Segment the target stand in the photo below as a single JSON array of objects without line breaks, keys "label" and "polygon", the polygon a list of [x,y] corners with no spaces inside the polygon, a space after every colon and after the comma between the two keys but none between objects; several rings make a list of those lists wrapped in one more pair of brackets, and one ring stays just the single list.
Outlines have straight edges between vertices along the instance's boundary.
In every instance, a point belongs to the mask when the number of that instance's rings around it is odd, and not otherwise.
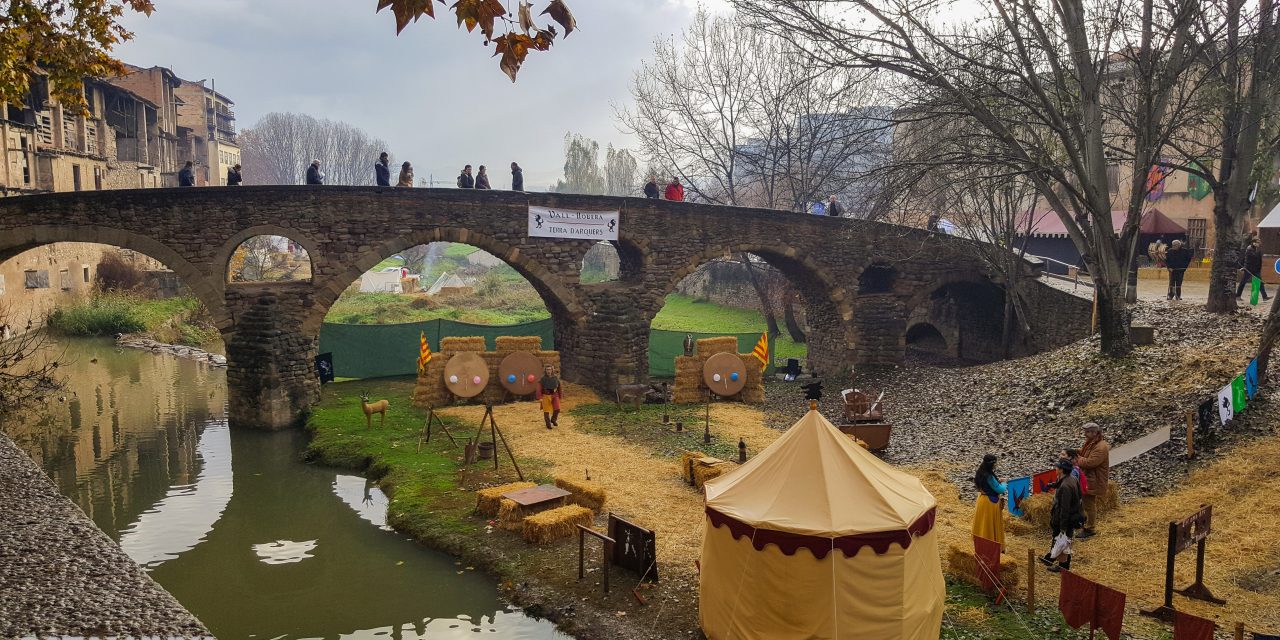
[{"label": "target stand", "polygon": [[481,440],[487,423],[490,429],[490,441],[493,446],[493,459],[495,472],[498,468],[499,464],[498,442],[501,441],[502,446],[506,451],[519,479],[524,482],[524,477],[509,445],[496,422],[494,417],[492,404],[485,404],[485,414],[481,418],[479,429],[472,441],[478,444]]},{"label": "target stand", "polygon": [[724,352],[711,355],[703,365],[703,381],[707,389],[705,397],[704,428],[704,443],[709,444],[712,439],[709,427],[710,419],[710,405],[714,396],[725,398],[734,396],[741,392],[746,382],[746,367],[741,357],[734,353]]},{"label": "target stand", "polygon": [[439,426],[455,447],[459,444],[441,418],[435,413],[434,406],[430,406],[428,412],[428,416],[419,437],[416,450],[420,453],[423,442],[429,443],[431,436],[433,423]]}]

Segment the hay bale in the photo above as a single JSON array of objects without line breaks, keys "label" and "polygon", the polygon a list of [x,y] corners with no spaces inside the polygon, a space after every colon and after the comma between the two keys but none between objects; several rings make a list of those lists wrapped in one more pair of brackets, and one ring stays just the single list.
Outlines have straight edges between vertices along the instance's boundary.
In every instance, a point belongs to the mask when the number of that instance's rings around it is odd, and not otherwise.
[{"label": "hay bale", "polygon": [[573,479],[557,476],[554,481],[556,487],[569,491],[572,495],[568,497],[570,503],[583,506],[597,513],[601,511],[606,501],[606,492],[600,484],[590,481]]},{"label": "hay bale", "polygon": [[[1034,494],[1022,501],[1022,508],[1024,515],[1022,519],[1036,529],[1045,530],[1050,529],[1050,519],[1053,499],[1053,495],[1049,493]],[[1097,498],[1096,505],[1099,518],[1119,506],[1119,490],[1116,481],[1110,481],[1106,492]]]},{"label": "hay bale", "polygon": [[493,517],[498,515],[502,499],[502,495],[511,491],[538,486],[532,482],[515,482],[482,489],[477,492],[477,500],[476,513],[484,517]]},{"label": "hay bale", "polygon": [[594,514],[591,509],[577,504],[572,504],[541,512],[524,518],[522,525],[522,535],[526,542],[538,544],[574,537],[577,533],[577,524],[588,528],[594,523]]},{"label": "hay bale", "polygon": [[496,351],[507,353],[518,351],[523,351],[536,352],[541,350],[541,338],[538,336],[499,336],[495,338],[495,345]]},{"label": "hay bale", "polygon": [[523,521],[526,516],[525,508],[514,501],[503,497],[500,501],[500,505],[498,513],[498,524],[500,528],[512,531],[518,531],[522,529]]},{"label": "hay bale", "polygon": [[[715,459],[705,459],[695,462],[693,471],[694,475],[694,481],[696,488],[702,489],[706,482],[716,478],[734,469],[737,464],[726,461]],[[708,460],[716,460],[712,463]]]},{"label": "hay bale", "polygon": [[485,339],[481,336],[471,336],[467,337],[459,336],[444,337],[440,341],[440,350],[442,353],[459,352],[482,352],[486,350]]},{"label": "hay bale", "polygon": [[713,355],[724,352],[737,353],[738,339],[733,336],[720,336],[718,337],[704,338],[696,341],[696,353],[698,358],[704,360]]},{"label": "hay bale", "polygon": [[694,461],[708,457],[706,453],[694,451],[684,451],[681,455],[679,466],[679,470],[681,477],[686,484],[692,483],[693,479],[690,474],[690,461]]},{"label": "hay bale", "polygon": [[[977,577],[977,562],[971,549],[965,549],[953,544],[948,546],[948,573],[954,578],[964,581],[975,586],[982,587]],[[1012,556],[1002,553],[1000,559],[999,579],[1006,589],[1011,589],[1019,585],[1022,573],[1026,569]]]}]

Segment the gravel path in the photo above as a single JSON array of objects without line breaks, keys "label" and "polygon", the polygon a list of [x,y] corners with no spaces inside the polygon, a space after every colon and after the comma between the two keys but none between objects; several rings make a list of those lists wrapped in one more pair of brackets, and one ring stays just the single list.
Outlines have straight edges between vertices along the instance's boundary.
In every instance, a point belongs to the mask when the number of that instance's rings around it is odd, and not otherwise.
[{"label": "gravel path", "polygon": [[43,471],[15,446],[8,437],[0,433],[0,637],[61,636],[114,636],[211,637],[202,624],[156,583],[59,491]]},{"label": "gravel path", "polygon": [[[971,485],[969,477],[985,452],[1000,454],[999,475],[1014,478],[1050,468],[1060,449],[1079,446],[1083,439],[1081,424],[1092,420],[1102,425],[1113,447],[1138,438],[1166,425],[1173,429],[1171,442],[1112,470],[1125,495],[1160,494],[1191,467],[1185,459],[1185,424],[1182,411],[1194,408],[1243,370],[1253,355],[1263,318],[1252,310],[1225,317],[1206,313],[1198,303],[1158,301],[1137,303],[1134,324],[1156,327],[1156,345],[1138,348],[1129,358],[1102,358],[1096,337],[1054,351],[1020,359],[975,366],[946,366],[912,357],[904,367],[859,374],[859,387],[886,390],[886,417],[895,427],[885,459],[896,464],[940,463],[957,467],[948,476],[965,490]],[[784,428],[804,412],[801,393],[795,383],[772,383],[767,390],[766,420],[770,427]],[[1221,436],[1199,442],[1199,458],[1212,458],[1220,445],[1268,431],[1263,409],[1252,407]],[[823,412],[834,422],[842,420],[838,390],[849,386],[847,378],[824,380]],[[1253,402],[1266,407],[1266,391]]]}]

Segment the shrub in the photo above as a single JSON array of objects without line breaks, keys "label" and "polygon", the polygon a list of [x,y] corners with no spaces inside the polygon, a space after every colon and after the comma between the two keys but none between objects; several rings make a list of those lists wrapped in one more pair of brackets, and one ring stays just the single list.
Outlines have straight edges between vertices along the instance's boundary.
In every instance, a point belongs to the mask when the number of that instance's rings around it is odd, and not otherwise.
[{"label": "shrub", "polygon": [[74,336],[102,336],[146,331],[146,324],[133,303],[129,298],[121,296],[93,296],[81,300],[69,307],[56,309],[49,316],[48,325],[54,332]]},{"label": "shrub", "polygon": [[135,288],[142,284],[144,277],[142,270],[128,260],[118,251],[110,251],[104,253],[97,269],[96,284],[99,289],[105,291],[127,291]]}]

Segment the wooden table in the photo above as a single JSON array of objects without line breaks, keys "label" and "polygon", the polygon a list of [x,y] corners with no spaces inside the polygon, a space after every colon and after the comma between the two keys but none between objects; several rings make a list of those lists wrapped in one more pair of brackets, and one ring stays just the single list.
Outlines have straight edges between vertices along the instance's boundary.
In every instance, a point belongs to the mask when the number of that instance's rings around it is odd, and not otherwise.
[{"label": "wooden table", "polygon": [[530,513],[552,507],[562,506],[565,497],[570,496],[570,492],[555,486],[547,484],[508,492],[502,495],[503,498],[511,499]]}]

